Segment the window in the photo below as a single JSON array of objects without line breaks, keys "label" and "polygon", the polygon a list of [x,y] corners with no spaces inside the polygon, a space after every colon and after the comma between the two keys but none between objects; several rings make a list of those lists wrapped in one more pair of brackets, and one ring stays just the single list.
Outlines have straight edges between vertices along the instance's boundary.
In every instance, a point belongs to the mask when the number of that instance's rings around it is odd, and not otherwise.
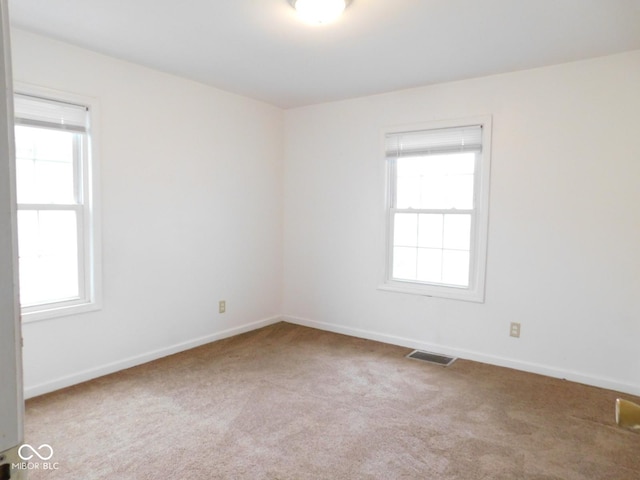
[{"label": "window", "polygon": [[480,302],[484,301],[484,279],[488,218],[490,117],[467,122],[445,123],[412,129],[385,132],[385,149],[389,172],[389,191],[387,249],[387,276],[383,289]]},{"label": "window", "polygon": [[71,314],[99,308],[98,273],[98,246],[94,180],[96,160],[92,147],[95,135],[91,120],[92,102],[67,95],[55,99],[38,89],[17,89],[14,99],[15,119],[17,212],[18,220],[20,297],[23,320],[27,321]]}]

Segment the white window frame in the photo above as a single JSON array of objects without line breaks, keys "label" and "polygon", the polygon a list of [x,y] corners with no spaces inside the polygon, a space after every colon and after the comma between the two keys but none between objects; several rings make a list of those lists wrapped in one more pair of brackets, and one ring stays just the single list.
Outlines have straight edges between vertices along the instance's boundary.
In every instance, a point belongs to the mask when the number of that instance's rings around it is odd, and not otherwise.
[{"label": "white window frame", "polygon": [[393,221],[395,186],[395,167],[393,159],[386,158],[382,149],[386,168],[385,181],[386,185],[385,232],[386,239],[385,256],[385,271],[383,283],[379,286],[379,290],[483,303],[485,298],[485,285],[488,235],[490,172],[491,164],[491,142],[492,120],[491,115],[482,116],[392,127],[383,130],[383,143],[387,135],[408,132],[480,125],[482,129],[482,152],[478,154],[474,179],[474,206],[472,212],[470,265],[469,287],[461,287],[407,280],[392,279],[393,253]]},{"label": "white window frame", "polygon": [[[74,187],[82,190],[82,202],[76,205],[18,204],[18,210],[72,210],[78,212],[78,263],[79,297],[74,299],[29,306],[21,308],[22,320],[25,323],[61,317],[99,310],[102,306],[100,211],[99,204],[99,160],[98,156],[99,106],[97,99],[19,82],[14,84],[14,93],[60,102],[64,102],[87,107],[89,122],[82,153],[79,157],[80,163],[76,171],[79,177]],[[81,148],[78,144],[74,148]]]}]

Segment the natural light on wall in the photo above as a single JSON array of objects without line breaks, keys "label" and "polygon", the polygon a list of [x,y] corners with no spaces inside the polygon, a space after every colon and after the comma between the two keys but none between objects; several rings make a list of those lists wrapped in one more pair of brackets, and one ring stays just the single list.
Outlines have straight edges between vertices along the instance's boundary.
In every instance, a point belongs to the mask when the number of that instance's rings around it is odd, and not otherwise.
[{"label": "natural light on wall", "polygon": [[289,0],[289,2],[297,11],[301,18],[308,22],[318,24],[323,24],[331,22],[335,20],[339,17],[351,0]]}]

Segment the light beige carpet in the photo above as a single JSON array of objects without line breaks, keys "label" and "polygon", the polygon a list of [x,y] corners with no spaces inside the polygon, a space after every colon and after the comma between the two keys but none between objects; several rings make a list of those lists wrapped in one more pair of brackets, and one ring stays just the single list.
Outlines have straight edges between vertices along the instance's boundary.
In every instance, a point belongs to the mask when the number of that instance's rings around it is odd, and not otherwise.
[{"label": "light beige carpet", "polygon": [[282,323],[218,342],[28,401],[26,415],[26,441],[32,445],[51,444],[59,471],[31,471],[31,480],[157,479],[479,479],[576,480],[593,479],[636,480],[640,478],[640,435],[614,426],[615,392],[463,360],[445,368],[403,358],[407,349]]}]

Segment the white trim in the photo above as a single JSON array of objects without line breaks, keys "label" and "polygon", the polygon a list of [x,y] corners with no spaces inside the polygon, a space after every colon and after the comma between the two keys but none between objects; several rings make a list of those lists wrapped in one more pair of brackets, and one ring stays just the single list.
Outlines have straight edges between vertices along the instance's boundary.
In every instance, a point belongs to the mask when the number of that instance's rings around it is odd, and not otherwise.
[{"label": "white trim", "polygon": [[541,364],[523,361],[492,355],[485,354],[480,352],[414,340],[408,338],[355,328],[293,316],[284,315],[280,318],[286,322],[317,329],[409,348],[430,351],[460,358],[497,366],[510,368],[521,371],[552,377],[638,396],[640,396],[640,384],[632,384],[592,375],[585,374],[577,371],[563,369]]},{"label": "white trim", "polygon": [[124,359],[81,371],[46,382],[25,388],[24,395],[26,399],[31,398],[51,392],[129,368],[210,343],[219,340],[237,335],[262,328],[282,321],[281,316],[275,316],[260,320],[176,344]]},{"label": "white trim", "polygon": [[474,292],[468,289],[462,287],[458,287],[442,285],[421,284],[417,282],[389,280],[378,286],[378,290],[389,292],[417,295],[465,301],[479,303],[483,303],[483,297],[480,292]]},{"label": "white trim", "polygon": [[[101,304],[96,302],[86,302],[78,300],[70,300],[41,305],[48,308],[42,308],[36,311],[23,311],[21,315],[22,319],[22,323],[32,323],[62,317],[97,311],[101,309]],[[38,306],[31,306],[26,308],[32,309]]]},{"label": "white trim", "polygon": [[[79,171],[82,181],[81,185],[76,184],[82,200],[78,217],[79,233],[85,234],[79,243],[79,269],[82,264],[82,271],[79,277],[81,298],[76,301],[64,301],[35,306],[26,307],[22,312],[22,322],[27,323],[100,310],[102,306],[101,223],[100,206],[100,157],[99,152],[100,120],[100,105],[96,98],[52,89],[22,82],[14,82],[15,93],[35,96],[88,107],[89,122],[86,140],[82,146],[85,154]],[[65,205],[58,206],[48,206],[44,209],[66,209]],[[30,205],[25,209],[33,209]]]}]

